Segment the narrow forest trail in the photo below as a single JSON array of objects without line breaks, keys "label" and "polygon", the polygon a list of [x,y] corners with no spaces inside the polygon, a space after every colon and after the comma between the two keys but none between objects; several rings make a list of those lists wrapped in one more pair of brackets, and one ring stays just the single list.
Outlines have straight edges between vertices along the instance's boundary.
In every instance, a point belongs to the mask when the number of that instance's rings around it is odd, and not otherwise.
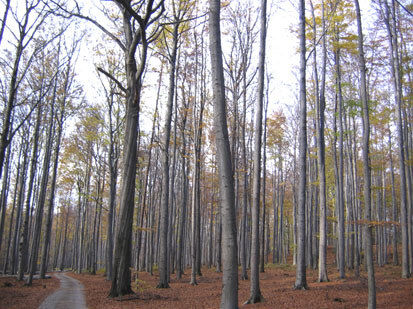
[{"label": "narrow forest trail", "polygon": [[74,308],[79,309],[87,308],[85,298],[83,285],[77,280],[62,273],[55,273],[54,276],[60,280],[61,285],[59,289],[55,292],[46,298],[43,303],[39,307],[39,309],[50,309],[54,308],[65,309],[70,309]]}]

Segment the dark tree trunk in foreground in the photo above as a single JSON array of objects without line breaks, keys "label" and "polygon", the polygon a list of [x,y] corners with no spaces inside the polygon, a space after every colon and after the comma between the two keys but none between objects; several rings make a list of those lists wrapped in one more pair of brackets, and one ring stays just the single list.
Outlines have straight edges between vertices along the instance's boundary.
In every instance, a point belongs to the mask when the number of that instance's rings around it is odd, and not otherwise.
[{"label": "dark tree trunk in foreground", "polygon": [[[125,56],[125,65],[127,85],[126,102],[126,125],[124,139],[123,143],[124,147],[124,151],[122,179],[122,185],[120,197],[120,209],[118,227],[116,232],[112,284],[109,296],[114,297],[132,293],[131,284],[131,274],[130,270],[131,264],[132,229],[134,210],[135,186],[137,155],[137,144],[140,100],[142,85],[142,77],[146,63],[148,46],[147,27],[157,19],[163,11],[163,1],[158,2],[158,4],[154,5],[154,0],[149,0],[145,2],[146,4],[146,11],[143,16],[137,15],[142,12],[136,12],[127,1],[116,1],[122,13],[124,31],[126,44],[124,48]],[[140,62],[138,66],[135,56],[138,46],[140,46]],[[135,22],[138,24],[138,28],[134,29]]]},{"label": "dark tree trunk in foreground", "polygon": [[29,267],[29,277],[27,281],[27,285],[31,285],[32,283],[34,273],[36,272],[38,255],[40,242],[41,230],[43,220],[43,216],[44,208],[46,200],[47,186],[49,178],[49,168],[52,148],[52,144],[54,132],[54,105],[56,101],[56,96],[57,88],[56,90],[56,83],[53,90],[53,98],[51,102],[51,107],[48,126],[45,153],[42,170],[41,183],[40,183],[38,203],[37,205],[36,212],[32,246]]},{"label": "dark tree trunk in foreground", "polygon": [[29,180],[26,199],[25,204],[25,212],[22,230],[20,239],[19,248],[19,256],[18,273],[17,280],[23,280],[25,270],[27,266],[28,246],[28,232],[30,215],[32,198],[33,188],[36,170],[37,168],[37,162],[38,152],[39,138],[41,119],[41,115],[42,105],[39,105],[37,110],[36,119],[35,130],[33,136],[33,146],[31,159],[30,164]]},{"label": "dark tree trunk in foreground", "polygon": [[220,192],[220,202],[222,225],[222,239],[223,285],[220,308],[238,308],[238,279],[237,238],[235,204],[234,184],[227,124],[226,113],[225,88],[222,57],[220,23],[220,0],[210,0],[209,26],[210,28],[210,46],[213,92],[215,141],[216,145]]}]

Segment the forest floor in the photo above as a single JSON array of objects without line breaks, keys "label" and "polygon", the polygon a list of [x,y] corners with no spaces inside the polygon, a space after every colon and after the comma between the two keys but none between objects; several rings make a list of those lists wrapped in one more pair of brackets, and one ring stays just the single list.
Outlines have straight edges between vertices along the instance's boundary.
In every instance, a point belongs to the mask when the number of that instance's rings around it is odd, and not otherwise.
[{"label": "forest floor", "polygon": [[46,279],[34,279],[32,286],[25,286],[25,281],[17,281],[15,276],[4,276],[0,275],[0,308],[8,309],[37,308],[47,297],[60,287],[59,279],[54,277]]},{"label": "forest floor", "polygon": [[[171,275],[170,289],[156,289],[159,278],[156,271],[152,277],[148,273],[138,272],[139,281],[132,283],[133,289],[137,294],[120,298],[108,298],[111,283],[105,279],[103,275],[77,274],[67,273],[78,280],[83,284],[88,308],[96,308],[100,309],[111,308],[219,308],[222,285],[221,281],[222,273],[216,273],[214,269],[202,268],[203,276],[197,278],[198,286],[190,286],[190,270],[188,269],[181,280],[176,280],[175,274]],[[247,306],[255,308],[367,308],[367,275],[362,265],[360,277],[356,278],[353,271],[346,271],[346,279],[339,279],[335,264],[328,263],[328,275],[331,282],[323,283],[317,283],[317,270],[307,270],[308,290],[293,290],[293,285],[295,281],[295,267],[290,265],[279,265],[267,264],[264,273],[260,273],[260,288],[266,302]],[[380,267],[376,266],[377,308],[413,308],[413,279],[400,279],[401,267],[390,265]],[[46,296],[59,286],[57,279],[35,280],[33,287],[24,287],[13,278],[0,278],[0,308],[36,308]],[[239,303],[240,307],[249,298],[250,282],[239,280]],[[334,255],[329,247],[329,261],[334,261]],[[13,287],[5,287],[4,282],[12,283]]]},{"label": "forest floor", "polygon": [[[147,273],[138,273],[139,285],[134,284],[133,288],[137,295],[113,299],[107,297],[110,289],[110,282],[105,280],[101,275],[70,275],[82,282],[85,287],[86,299],[88,308],[102,309],[107,308],[219,308],[222,288],[221,278],[222,274],[216,273],[214,269],[203,268],[203,277],[197,277],[198,286],[190,286],[190,270],[188,270],[181,280],[176,280],[175,275],[171,275],[170,289],[157,289],[158,275],[151,276]],[[295,279],[295,267],[288,265],[276,265],[268,264],[264,273],[260,273],[260,288],[266,302],[247,306],[257,308],[367,308],[367,272],[361,271],[360,277],[356,278],[353,272],[347,271],[345,279],[339,279],[337,270],[333,265],[329,265],[329,283],[317,283],[318,274],[317,270],[307,270],[308,290],[293,290]],[[383,267],[376,267],[377,308],[413,308],[413,279],[401,279],[401,266],[387,265]],[[250,296],[250,280],[239,280],[239,303],[240,307]]]}]

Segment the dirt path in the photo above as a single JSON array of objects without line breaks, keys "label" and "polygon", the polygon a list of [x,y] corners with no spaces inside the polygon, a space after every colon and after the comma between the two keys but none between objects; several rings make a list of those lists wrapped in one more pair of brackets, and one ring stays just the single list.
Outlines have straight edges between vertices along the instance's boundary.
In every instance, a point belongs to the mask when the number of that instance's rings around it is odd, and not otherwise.
[{"label": "dirt path", "polygon": [[71,308],[82,309],[87,308],[84,293],[83,291],[84,289],[83,285],[77,280],[68,276],[63,273],[55,273],[54,276],[60,280],[61,285],[59,289],[55,292],[46,298],[44,302],[39,306],[39,309],[50,309],[54,308],[65,309],[73,309]]}]

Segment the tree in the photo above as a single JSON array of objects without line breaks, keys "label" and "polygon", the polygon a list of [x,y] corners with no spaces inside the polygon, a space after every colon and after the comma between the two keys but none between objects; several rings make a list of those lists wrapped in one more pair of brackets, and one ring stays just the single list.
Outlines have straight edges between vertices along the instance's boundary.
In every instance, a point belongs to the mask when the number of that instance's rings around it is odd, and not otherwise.
[{"label": "tree", "polygon": [[396,10],[395,1],[392,0],[391,5],[388,4],[387,0],[379,1],[384,7],[384,19],[387,30],[390,49],[391,69],[393,80],[394,92],[396,105],[396,120],[398,150],[400,170],[400,205],[402,241],[402,278],[409,278],[411,274],[411,269],[412,265],[409,265],[409,247],[408,243],[409,239],[408,232],[408,209],[405,159],[406,161],[405,146],[405,137],[403,133],[402,104],[403,97],[402,86],[402,80],[400,63],[399,50]]},{"label": "tree", "polygon": [[296,280],[294,285],[294,289],[307,289],[306,270],[306,252],[305,219],[306,197],[306,163],[307,141],[307,125],[306,90],[306,71],[305,20],[305,0],[300,0],[299,5],[299,27],[300,49],[300,64],[299,87],[300,87],[299,100],[300,105],[299,112],[300,116],[299,121],[299,178],[297,220],[297,257]]},{"label": "tree", "polygon": [[[316,108],[317,116],[316,120],[317,138],[317,142],[318,146],[317,151],[318,173],[319,177],[320,215],[320,230],[319,253],[319,269],[318,282],[324,282],[328,281],[326,262],[327,244],[326,200],[326,184],[325,161],[325,140],[324,136],[325,120],[325,99],[326,77],[327,50],[326,41],[326,22],[324,1],[322,1],[322,63],[321,84],[319,96],[316,100]],[[316,31],[316,26],[314,14],[314,8],[313,11],[313,17],[314,31]],[[314,45],[314,59],[316,59],[316,45]],[[315,78],[318,79],[317,70],[315,73]],[[316,39],[316,35],[314,35],[314,40]]]},{"label": "tree", "polygon": [[[266,17],[267,0],[261,0],[261,14],[260,21],[261,25],[260,34],[260,47],[258,81],[258,83],[255,129],[253,162],[254,166],[253,173],[252,211],[252,228],[251,261],[251,292],[249,300],[245,303],[251,304],[259,302],[263,300],[259,286],[259,259],[260,255],[259,224],[260,191],[261,177],[261,154],[262,132],[262,122],[265,74],[265,62],[266,30],[267,26]],[[265,200],[263,200],[263,205],[265,205]],[[264,246],[264,242],[260,245]]]},{"label": "tree", "polygon": [[210,51],[211,59],[214,112],[214,126],[218,168],[219,177],[221,218],[222,220],[222,245],[223,275],[222,281],[223,283],[221,301],[221,308],[238,308],[238,273],[236,225],[234,184],[231,158],[226,115],[225,92],[221,43],[220,18],[220,0],[210,0],[209,5]]},{"label": "tree", "polygon": [[[180,22],[185,14],[185,10],[177,10],[175,2],[172,3],[174,14],[174,24],[172,32],[172,45],[171,50],[168,50],[169,55],[168,59],[170,64],[169,84],[166,113],[164,128],[164,132],[162,144],[162,164],[163,168],[162,187],[161,213],[160,224],[160,242],[159,279],[158,288],[169,288],[168,277],[168,249],[167,245],[168,227],[168,208],[172,205],[169,205],[169,194],[173,194],[169,190],[169,184],[170,180],[169,171],[169,149],[171,130],[171,126],[175,87],[175,82],[176,64],[178,47],[179,31]],[[181,6],[180,2],[178,5]]]},{"label": "tree", "polygon": [[[29,119],[36,106],[36,105],[31,106],[25,116],[20,119],[19,123],[14,125],[14,130],[11,130],[12,122],[16,119],[12,119],[13,111],[17,105],[17,98],[19,89],[26,74],[33,61],[40,52],[52,41],[64,31],[59,28],[60,32],[47,34],[41,33],[45,37],[41,38],[39,34],[46,23],[47,19],[51,13],[46,9],[46,4],[39,0],[24,0],[24,13],[21,19],[13,13],[18,31],[14,37],[17,39],[12,68],[10,75],[9,89],[7,95],[6,103],[2,111],[3,119],[0,137],[0,178],[2,174],[6,150],[15,134],[21,127],[26,120]],[[2,22],[5,25],[10,3],[10,0],[6,6],[4,18]],[[28,54],[27,60],[23,62],[24,58],[23,56],[26,51]],[[2,24],[0,40],[4,30],[4,26]],[[37,44],[30,44],[35,41]],[[33,48],[29,52],[29,47]]]},{"label": "tree", "polygon": [[[125,53],[125,69],[127,78],[126,117],[126,126],[124,139],[123,143],[124,147],[124,153],[122,179],[122,185],[120,199],[120,215],[118,227],[116,234],[113,274],[111,290],[109,296],[114,297],[132,293],[130,276],[131,256],[132,230],[135,188],[137,147],[137,140],[139,117],[140,95],[142,87],[142,76],[146,63],[148,46],[152,39],[154,34],[148,35],[147,31],[149,26],[155,22],[160,17],[164,10],[163,1],[157,3],[153,0],[147,0],[145,10],[141,6],[142,12],[137,11],[131,7],[131,1],[120,1],[115,1],[121,11],[122,15],[126,43],[123,49]],[[139,45],[141,52],[141,58],[138,66],[135,55]]]},{"label": "tree", "polygon": [[36,209],[36,213],[33,236],[33,243],[31,249],[30,259],[29,266],[29,276],[27,280],[27,285],[31,285],[33,278],[35,271],[36,273],[38,255],[39,251],[41,231],[43,218],[44,208],[46,200],[47,187],[49,178],[49,173],[51,156],[55,125],[54,116],[55,118],[55,108],[57,89],[57,83],[55,80],[51,96],[50,108],[47,131],[47,137],[44,153],[45,151],[43,162],[41,179],[39,191],[38,204]]},{"label": "tree", "polygon": [[375,282],[373,258],[372,245],[372,228],[370,224],[371,220],[371,176],[369,156],[370,123],[369,118],[369,109],[367,96],[366,77],[366,70],[363,45],[363,37],[360,8],[358,0],[355,0],[355,4],[357,17],[359,65],[360,71],[360,91],[362,104],[363,140],[363,155],[364,189],[364,203],[365,205],[364,214],[366,222],[364,226],[365,240],[364,244],[365,254],[365,260],[367,265],[368,275],[368,308],[376,308],[376,301]]}]

